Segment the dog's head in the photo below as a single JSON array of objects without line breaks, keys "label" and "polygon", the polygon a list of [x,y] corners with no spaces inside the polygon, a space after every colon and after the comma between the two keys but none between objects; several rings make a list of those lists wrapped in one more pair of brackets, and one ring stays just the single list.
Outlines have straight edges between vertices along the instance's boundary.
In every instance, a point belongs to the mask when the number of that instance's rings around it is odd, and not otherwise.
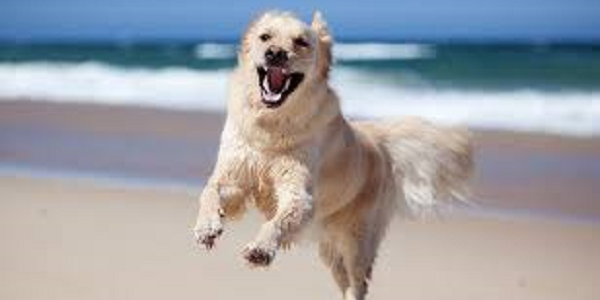
[{"label": "dog's head", "polygon": [[240,65],[256,75],[255,87],[260,93],[260,100],[265,107],[273,109],[280,107],[287,101],[294,101],[293,98],[312,84],[326,84],[329,67],[331,60],[331,38],[325,22],[318,11],[314,15],[311,25],[306,24],[289,12],[266,12],[251,23],[242,40],[240,59]]}]

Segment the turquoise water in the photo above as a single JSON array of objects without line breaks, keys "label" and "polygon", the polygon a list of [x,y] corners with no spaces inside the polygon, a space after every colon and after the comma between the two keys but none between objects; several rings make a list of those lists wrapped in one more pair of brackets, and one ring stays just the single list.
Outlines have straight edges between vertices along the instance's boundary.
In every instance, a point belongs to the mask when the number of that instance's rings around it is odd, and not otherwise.
[{"label": "turquoise water", "polygon": [[[454,44],[432,45],[413,45],[412,52],[399,55],[393,51],[403,49],[390,49],[390,44],[382,44],[363,50],[377,53],[365,53],[365,56],[347,55],[343,48],[349,44],[339,44],[341,54],[337,58],[338,65],[361,71],[377,77],[372,80],[383,80],[389,83],[403,86],[495,90],[528,88],[547,90],[593,91],[600,90],[600,45],[527,45],[523,44],[507,45],[458,45]],[[136,67],[147,68],[184,67],[196,70],[215,70],[232,68],[235,64],[235,44],[217,44],[210,55],[203,55],[202,45],[190,44],[158,44],[124,45],[98,44],[79,45],[67,44],[59,45],[46,44],[30,45],[24,44],[8,45],[0,45],[0,63],[13,62],[65,62],[76,63],[92,61],[128,68]]]},{"label": "turquoise water", "polygon": [[[335,64],[330,83],[341,96],[344,113],[353,116],[371,118],[387,118],[417,115],[443,123],[463,123],[477,128],[550,133],[567,135],[592,136],[600,135],[600,45],[570,44],[557,45],[523,44],[422,44],[400,43],[336,43],[334,49]],[[228,75],[236,63],[237,45],[230,43],[203,43],[97,44],[0,44],[0,99],[29,99],[64,102],[91,102],[104,104],[144,106],[175,109],[224,111]]]}]

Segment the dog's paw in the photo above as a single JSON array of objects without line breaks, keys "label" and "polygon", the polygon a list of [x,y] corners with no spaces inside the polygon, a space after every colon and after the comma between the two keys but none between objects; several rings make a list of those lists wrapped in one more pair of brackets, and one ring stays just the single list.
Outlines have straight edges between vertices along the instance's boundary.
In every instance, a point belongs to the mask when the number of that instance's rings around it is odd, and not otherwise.
[{"label": "dog's paw", "polygon": [[263,247],[253,244],[249,244],[244,248],[243,253],[244,258],[248,264],[251,268],[258,267],[267,267],[271,264],[274,259],[275,255],[275,250],[268,247]]},{"label": "dog's paw", "polygon": [[221,221],[222,217],[221,213],[213,216],[207,217],[200,217],[194,229],[194,233],[196,241],[199,245],[203,245],[207,250],[211,250],[215,245],[217,238],[221,236],[223,232],[223,226]]}]

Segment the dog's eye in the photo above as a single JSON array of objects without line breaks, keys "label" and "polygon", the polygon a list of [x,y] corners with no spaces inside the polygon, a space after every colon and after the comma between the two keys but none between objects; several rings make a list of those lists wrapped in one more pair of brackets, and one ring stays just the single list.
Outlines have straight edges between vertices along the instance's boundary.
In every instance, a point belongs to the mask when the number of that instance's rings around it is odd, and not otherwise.
[{"label": "dog's eye", "polygon": [[261,41],[265,42],[271,39],[271,35],[267,33],[263,33],[265,34],[261,34],[259,37]]},{"label": "dog's eye", "polygon": [[297,38],[295,39],[294,40],[294,44],[299,47],[306,48],[310,46],[309,42],[306,39],[302,38]]}]

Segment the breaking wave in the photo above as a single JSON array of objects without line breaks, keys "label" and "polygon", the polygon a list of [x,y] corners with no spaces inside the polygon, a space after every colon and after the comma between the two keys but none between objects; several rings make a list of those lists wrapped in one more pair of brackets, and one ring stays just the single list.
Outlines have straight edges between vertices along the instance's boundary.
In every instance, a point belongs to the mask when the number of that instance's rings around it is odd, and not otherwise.
[{"label": "breaking wave", "polygon": [[[344,112],[350,115],[361,117],[396,117],[410,115],[418,115],[443,123],[464,123],[477,128],[554,133],[568,135],[600,136],[600,92],[585,92],[581,91],[555,92],[527,89],[500,91],[485,91],[407,87],[387,81],[378,81],[371,78],[374,74],[366,74],[348,67],[340,67],[334,72],[332,84],[342,97]],[[27,63],[0,63],[0,99],[30,99],[63,102],[88,102],[121,105],[149,106],[176,109],[194,109],[220,111],[225,110],[226,84],[229,70],[198,70],[182,67],[155,69],[119,67],[98,62],[70,63],[31,62]]]},{"label": "breaking wave", "polygon": [[[372,43],[339,43],[334,45],[333,50],[334,57],[339,61],[383,60],[405,60],[429,58],[435,56],[435,50],[434,46],[424,44]],[[236,55],[236,45],[225,43],[203,43],[196,46],[194,50],[195,56],[199,59],[233,59]]]}]

